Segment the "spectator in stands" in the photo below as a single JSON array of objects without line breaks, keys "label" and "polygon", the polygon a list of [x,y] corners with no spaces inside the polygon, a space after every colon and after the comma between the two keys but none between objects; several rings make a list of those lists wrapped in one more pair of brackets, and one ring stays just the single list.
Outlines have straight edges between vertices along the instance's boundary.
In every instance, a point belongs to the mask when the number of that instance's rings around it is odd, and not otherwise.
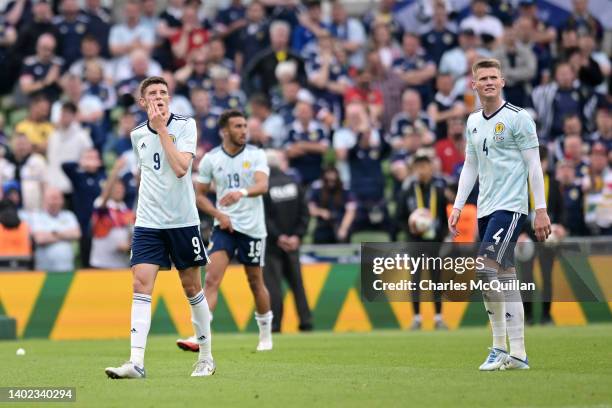
[{"label": "spectator in stands", "polygon": [[88,268],[91,248],[91,222],[94,201],[101,193],[101,186],[106,177],[105,171],[100,158],[98,151],[94,149],[88,149],[83,152],[78,162],[68,162],[61,166],[73,185],[72,208],[77,217],[80,229],[83,234],[80,240],[80,251],[81,265]]},{"label": "spectator in stands", "polygon": [[607,151],[612,151],[612,117],[607,107],[602,107],[597,110],[595,118],[595,122],[596,128],[594,132],[590,135],[590,143],[599,142],[604,145]]},{"label": "spectator in stands", "polygon": [[112,17],[111,10],[101,5],[101,0],[85,0],[85,6],[83,10],[84,14],[89,18],[88,34],[100,41],[101,54],[104,58],[108,58],[110,55],[108,41],[111,27]]},{"label": "spectator in stands", "polygon": [[[434,168],[430,156],[422,151],[418,151],[410,162],[415,175],[415,180],[401,192],[397,204],[396,218],[398,225],[406,232],[408,241],[422,243],[431,243],[428,245],[418,245],[418,252],[428,257],[438,256],[435,247],[432,243],[442,242],[448,233],[448,226],[446,212],[447,202],[443,187],[436,185],[433,176]],[[419,289],[413,293],[413,306],[414,316],[411,328],[416,331],[421,328],[422,320],[420,312]],[[431,226],[425,231],[420,231],[411,215],[416,211],[421,211],[428,215],[431,221]],[[435,291],[435,329],[447,329],[442,319],[442,306],[439,292]],[[435,282],[440,280],[440,271],[434,267],[430,272],[431,280]],[[420,282],[422,269],[418,268],[413,275],[416,282]]]},{"label": "spectator in stands", "polygon": [[13,26],[9,24],[4,16],[0,15],[0,96],[12,92],[14,81],[13,67],[17,61],[14,61],[12,47],[17,39],[17,31]]},{"label": "spectator in stands", "polygon": [[332,21],[329,29],[336,42],[344,51],[348,57],[348,64],[350,68],[357,69],[363,69],[365,65],[365,45],[367,42],[367,36],[363,25],[358,19],[348,16],[347,10],[340,0],[335,0],[332,4],[332,11],[331,13]]},{"label": "spectator in stands", "polygon": [[402,30],[402,25],[398,18],[397,14],[395,12],[396,0],[381,0],[375,9],[369,9],[362,18],[363,23],[368,33],[372,35],[374,28],[377,23],[381,23],[389,25],[393,38],[399,38]]},{"label": "spectator in stands", "polygon": [[[344,126],[336,130],[333,137],[332,145],[334,149],[336,162],[336,166],[339,172],[341,180],[344,185],[349,186],[351,182],[351,174],[348,161],[349,150],[357,143],[358,134],[361,130],[362,124],[370,120],[365,105],[361,102],[352,102],[346,105],[344,115],[345,119]],[[380,142],[380,140],[372,141],[375,144]],[[380,138],[377,132],[374,136]]]},{"label": "spectator in stands", "polygon": [[40,154],[33,151],[32,143],[24,134],[17,133],[13,135],[12,144],[14,170],[13,177],[19,184],[22,198],[22,206],[25,211],[35,211],[42,208],[43,192],[45,185],[47,170],[47,165],[44,157]]},{"label": "spectator in stands", "polygon": [[407,32],[403,34],[402,49],[402,55],[393,61],[393,68],[401,77],[407,87],[417,90],[421,97],[422,102],[426,105],[431,101],[432,95],[432,86],[431,82],[436,74],[436,65],[429,57],[422,48],[420,42],[420,37],[414,33]]},{"label": "spectator in stands", "polygon": [[254,0],[248,4],[246,14],[246,23],[237,34],[241,46],[236,50],[235,59],[235,64],[237,71],[241,71],[244,66],[253,59],[258,52],[269,47],[269,24],[266,16],[266,12],[264,6],[260,1]]},{"label": "spectator in stands", "polygon": [[81,41],[81,58],[72,63],[69,69],[69,74],[80,76],[85,80],[85,67],[88,62],[95,62],[103,69],[103,77],[105,81],[111,82],[114,74],[112,64],[106,59],[101,56],[101,47],[99,39],[90,34],[86,34]]},{"label": "spectator in stands", "polygon": [[63,60],[55,55],[56,41],[52,34],[47,33],[39,36],[36,46],[36,54],[26,58],[23,63],[23,67],[19,79],[19,84],[21,92],[27,96],[31,96],[35,93],[42,92],[51,100],[56,99],[60,93],[58,85],[58,81],[64,65]]},{"label": "spectator in stands", "polygon": [[378,22],[373,26],[374,30],[372,34],[371,48],[377,51],[380,59],[385,68],[390,68],[393,66],[393,62],[401,56],[402,51],[399,45],[391,33],[390,28],[385,22]]},{"label": "spectator in stands", "polygon": [[607,94],[607,87],[606,89],[605,79],[609,77],[612,70],[612,64],[607,54],[598,48],[596,40],[592,34],[586,33],[579,35],[579,46],[583,60],[591,60],[596,62],[603,76],[604,82],[594,90],[600,93]]},{"label": "spectator in stands", "polygon": [[378,53],[375,51],[370,51],[367,55],[367,67],[371,80],[371,88],[380,92],[383,96],[383,103],[384,109],[382,113],[380,124],[383,130],[388,131],[393,117],[396,114],[401,110],[401,96],[404,90],[405,86],[401,77],[397,74],[383,65]]},{"label": "spectator in stands", "polygon": [[68,74],[63,81],[64,96],[63,100],[59,100],[54,103],[51,110],[51,118],[54,123],[58,123],[61,110],[64,102],[71,102],[78,107],[78,114],[77,119],[85,128],[89,130],[91,139],[95,148],[102,154],[107,138],[107,132],[104,126],[105,113],[103,101],[97,96],[90,94],[85,95],[83,85],[80,76],[76,76]]},{"label": "spectator in stands", "polygon": [[472,0],[471,9],[471,15],[460,22],[460,30],[472,29],[477,36],[480,36],[483,43],[493,43],[501,39],[504,31],[501,21],[496,17],[490,14],[489,6],[487,0]]},{"label": "spectator in stands", "polygon": [[603,29],[597,18],[590,14],[588,7],[589,0],[573,0],[573,9],[572,13],[562,26],[564,27],[573,29],[578,31],[581,33],[588,33],[594,35],[597,40],[601,41],[603,34]]},{"label": "spectator in stands", "polygon": [[592,147],[590,157],[589,176],[590,174],[590,188],[587,194],[586,201],[587,210],[586,221],[594,235],[612,235],[612,172],[608,160],[608,151],[603,144],[596,142]]},{"label": "spectator in stands", "polygon": [[478,44],[478,39],[475,34],[474,30],[470,28],[466,28],[461,30],[458,37],[458,46],[447,50],[442,55],[438,69],[438,71],[449,73],[452,75],[454,80],[456,80],[466,74],[471,69],[468,65],[466,53],[468,50],[475,49]]},{"label": "spectator in stands", "polygon": [[308,207],[311,216],[316,218],[316,226],[313,235],[313,242],[317,244],[324,244],[341,243],[350,241],[351,227],[356,214],[357,205],[351,192],[343,187],[338,171],[335,167],[327,167],[323,172],[320,180],[313,184],[308,201]]},{"label": "spectator in stands", "polygon": [[[4,191],[0,191],[0,258],[21,257],[31,258],[32,252],[31,243],[29,235],[29,225],[20,219],[18,212],[18,206],[8,196],[10,193],[11,186],[3,186]],[[13,191],[17,191],[18,196],[18,186],[15,187]]]},{"label": "spectator in stands", "polygon": [[204,49],[194,51],[188,58],[188,63],[175,72],[175,79],[177,83],[179,93],[189,95],[191,89],[196,88],[202,88],[208,91],[212,90],[212,81],[209,75],[208,68],[208,52],[206,48]]},{"label": "spectator in stands", "polygon": [[254,94],[249,101],[249,105],[251,113],[251,117],[255,117],[261,121],[262,130],[270,142],[270,146],[274,148],[280,148],[284,143],[284,137],[286,136],[286,132],[284,128],[284,120],[280,115],[272,111],[272,108],[269,100],[267,96],[263,94]]},{"label": "spectator in stands", "polygon": [[[117,106],[117,97],[115,88],[105,81],[103,67],[99,61],[93,60],[85,62],[84,70],[83,97],[90,95],[97,98],[102,102],[106,116],[109,116],[111,111]],[[104,130],[110,130],[110,125],[106,125]]]},{"label": "spectator in stands", "polygon": [[227,56],[230,60],[234,60],[237,51],[245,45],[240,42],[240,32],[248,23],[246,17],[247,9],[241,0],[232,0],[228,7],[225,8],[218,11],[215,23],[215,30],[224,43],[227,50]]},{"label": "spectator in stands", "polygon": [[464,134],[465,126],[465,122],[462,115],[448,117],[445,128],[447,129],[447,136],[443,139],[436,142],[435,147],[436,155],[440,162],[440,168],[443,175],[450,177],[452,176],[457,166],[464,162],[466,141]]},{"label": "spectator in stands", "polygon": [[70,210],[63,210],[64,201],[61,191],[51,187],[45,190],[44,199],[44,210],[34,214],[31,219],[31,230],[36,247],[35,252],[35,269],[51,272],[68,272],[74,270],[74,257],[73,242],[81,238],[81,232],[75,215]]},{"label": "spectator in stands", "polygon": [[599,64],[592,58],[590,54],[585,54],[577,47],[572,47],[566,51],[568,62],[581,84],[585,85],[590,88],[594,88],[603,83],[604,78]]},{"label": "spectator in stands", "polygon": [[531,82],[536,75],[537,67],[537,60],[535,55],[531,49],[521,43],[517,38],[514,27],[508,25],[505,30],[501,44],[494,52],[493,56],[501,62],[505,80],[504,93],[504,99],[510,103],[520,107],[530,106],[530,100]]},{"label": "spectator in stands", "polygon": [[217,38],[212,38],[208,44],[207,62],[209,67],[217,65],[221,66],[227,69],[234,77],[234,74],[239,81],[239,77],[235,74],[236,68],[234,62],[230,59],[226,57],[226,49],[224,43],[221,39]]},{"label": "spectator in stands", "polygon": [[191,90],[191,102],[195,112],[194,117],[198,130],[199,137],[198,140],[197,157],[200,158],[207,152],[221,144],[221,139],[217,122],[219,116],[211,111],[210,96],[205,89],[196,87]]},{"label": "spectator in stands", "polygon": [[246,103],[246,99],[243,92],[239,90],[235,91],[230,89],[230,81],[231,73],[227,68],[217,65],[210,68],[210,76],[212,81],[211,102],[211,112],[217,115],[221,115],[222,112],[227,109],[243,109]]},{"label": "spectator in stands", "polygon": [[392,120],[389,133],[391,137],[391,143],[394,149],[398,150],[402,148],[403,139],[408,127],[413,128],[420,136],[423,145],[427,145],[432,144],[435,140],[435,136],[431,130],[431,119],[422,109],[422,105],[420,96],[418,92],[407,88],[401,96],[402,110],[395,115]]},{"label": "spectator in stands", "polygon": [[432,21],[432,28],[421,36],[421,42],[429,57],[437,65],[439,65],[444,52],[453,48],[457,45],[457,36],[453,26],[449,22],[447,10],[444,2],[434,2]]},{"label": "spectator in stands", "polygon": [[57,41],[59,37],[59,33],[52,21],[53,17],[53,13],[50,2],[51,1],[45,0],[34,1],[32,8],[32,21],[27,24],[19,25],[17,41],[14,48],[17,60],[20,60],[37,52],[37,45],[40,38],[45,34],[49,34]]},{"label": "spectator in stands", "polygon": [[248,95],[256,92],[263,93],[267,93],[275,87],[278,83],[275,73],[276,66],[280,63],[286,61],[294,61],[297,65],[297,77],[300,83],[304,83],[305,76],[304,63],[300,55],[289,48],[289,40],[291,30],[289,24],[283,21],[274,21],[270,26],[270,47],[259,52],[248,62],[243,71],[242,78],[242,84],[243,88]]},{"label": "spectator in stands", "polygon": [[129,256],[131,244],[130,231],[135,219],[134,213],[124,203],[125,188],[119,176],[121,170],[125,165],[125,158],[119,158],[115,162],[107,180],[104,185],[101,195],[94,201],[94,207],[91,230],[93,235],[90,262],[92,267],[110,269],[130,268]]},{"label": "spectator in stands", "polygon": [[354,195],[357,202],[357,210],[356,217],[352,225],[352,232],[364,230],[381,230],[386,232],[392,230],[387,205],[384,196],[385,179],[383,174],[382,163],[387,157],[390,151],[390,147],[377,129],[373,127],[362,104],[358,104],[359,118],[354,129],[355,137],[348,149],[344,158],[348,164],[350,175],[350,190]]},{"label": "spectator in stands", "polygon": [[166,80],[168,91],[170,98],[169,110],[173,113],[179,115],[188,117],[192,117],[194,113],[193,108],[191,104],[189,99],[185,96],[181,94],[176,94],[176,84],[173,73],[169,71],[163,71],[162,77]]},{"label": "spectator in stands", "polygon": [[114,79],[119,80],[124,78],[118,71],[122,65],[129,65],[128,62],[133,51],[139,49],[150,52],[154,45],[155,32],[140,22],[140,4],[138,0],[127,0],[123,7],[123,11],[124,23],[117,23],[112,26],[109,35],[109,47],[111,55],[114,57],[115,67]]},{"label": "spectator in stands", "polygon": [[272,326],[273,331],[280,332],[283,313],[283,303],[282,278],[286,279],[293,294],[299,319],[299,331],[309,331],[313,329],[312,317],[303,286],[299,251],[302,240],[308,229],[309,217],[309,212],[304,191],[295,180],[287,171],[286,159],[281,151],[268,150],[267,155],[270,168],[269,191],[264,196],[264,205],[266,213],[267,243],[266,248],[264,274],[266,285],[270,293],[271,308],[274,315]]},{"label": "spectator in stands", "polygon": [[584,111],[586,103],[590,95],[583,90],[575,82],[576,76],[571,66],[567,63],[561,63],[556,66],[554,82],[541,85],[535,88],[532,94],[532,102],[538,117],[538,135],[545,140],[553,140],[563,132],[563,118],[572,114],[577,114],[584,118]]},{"label": "spectator in stands", "polygon": [[436,87],[437,91],[432,101],[427,108],[427,114],[435,128],[436,139],[439,140],[445,139],[448,133],[447,122],[450,118],[454,118],[465,114],[465,106],[460,98],[453,94],[453,83],[452,76],[448,73],[438,73],[436,80]]},{"label": "spectator in stands", "polygon": [[131,131],[137,126],[135,116],[132,112],[128,111],[124,111],[120,117],[119,122],[116,133],[114,137],[112,152],[116,154],[118,158],[124,153],[132,150],[132,144],[130,135]]},{"label": "spectator in stands", "polygon": [[296,169],[300,174],[302,186],[308,187],[314,181],[320,178],[323,156],[327,150],[329,145],[329,141],[326,133],[321,124],[314,119],[314,99],[308,91],[302,89],[298,96],[298,101],[295,108],[295,121],[290,125],[288,135],[285,143],[286,153],[290,161],[290,166]]},{"label": "spectator in stands", "polygon": [[203,48],[209,40],[210,33],[203,25],[199,18],[198,13],[199,4],[194,2],[188,2],[183,8],[182,18],[181,16],[182,25],[179,31],[169,38],[172,46],[172,50],[175,62],[179,66],[184,65],[190,53],[195,50]]},{"label": "spectator in stands", "polygon": [[567,160],[562,160],[557,163],[556,170],[556,177],[559,182],[563,197],[564,211],[566,215],[565,225],[567,226],[568,234],[572,236],[581,236],[588,235],[588,230],[585,222],[584,193],[580,181],[576,179],[576,173],[574,163]]},{"label": "spectator in stands", "polygon": [[[550,45],[556,40],[557,35],[555,29],[551,27],[547,27],[543,22],[536,17],[526,16],[521,16],[515,20],[514,25],[516,36],[520,43],[532,50],[537,59],[537,73],[532,83],[535,86],[541,83],[545,83],[549,82],[552,76],[552,69],[553,57]],[[527,0],[533,2],[534,5],[536,0]]]},{"label": "spectator in stands", "polygon": [[345,63],[346,59],[342,50],[338,47],[334,45],[334,41],[331,36],[327,31],[323,31],[318,38],[318,53],[314,55],[307,61],[306,70],[310,87],[318,101],[327,108],[327,110],[335,115],[338,119],[342,117],[342,108],[343,96],[350,84],[349,76],[347,67]]},{"label": "spectator in stands", "polygon": [[306,10],[299,12],[298,17],[299,24],[294,29],[292,33],[291,44],[291,48],[302,55],[306,60],[316,49],[316,43],[318,39],[325,31],[329,32],[330,26],[324,22],[322,13],[320,0],[308,0],[304,2]]},{"label": "spectator in stands", "polygon": [[371,81],[372,75],[368,69],[364,69],[359,71],[355,79],[355,84],[347,90],[344,96],[344,105],[346,106],[353,102],[357,102],[365,104],[367,108],[369,116],[373,124],[380,124],[384,108],[384,102],[383,95],[380,89],[375,89],[371,87]]},{"label": "spectator in stands", "polygon": [[60,190],[64,195],[65,202],[71,205],[72,201],[72,184],[62,169],[63,163],[78,161],[84,151],[94,147],[89,134],[77,120],[78,108],[73,102],[65,102],[62,106],[59,120],[56,124],[56,129],[50,134],[47,152],[48,161],[47,184]]},{"label": "spectator in stands", "polygon": [[141,0],[141,24],[153,31],[156,32],[159,21],[159,18],[157,14],[157,0]]},{"label": "spectator in stands", "polygon": [[[525,19],[532,24],[527,25],[528,28],[527,33],[530,37],[529,41],[537,44],[548,45],[555,42],[557,39],[557,31],[554,27],[547,24],[540,14],[536,0],[520,0],[519,2],[518,15],[515,21]],[[520,29],[517,30],[517,35],[521,33]],[[522,25],[521,28],[525,28]]]},{"label": "spectator in stands", "polygon": [[285,125],[291,124],[295,118],[294,113],[297,102],[298,94],[301,88],[300,83],[294,79],[281,84],[281,98],[277,98],[277,106],[275,109],[283,119]]},{"label": "spectator in stands", "polygon": [[133,104],[136,99],[134,95],[139,96],[135,94],[140,84],[146,77],[154,75],[159,76],[162,74],[160,66],[156,62],[152,61],[148,52],[142,49],[136,49],[130,53],[129,64],[115,72],[124,71],[120,76],[117,72],[115,77],[116,81],[116,87],[117,95],[120,101],[125,100],[124,105],[129,106],[128,102]]},{"label": "spectator in stands", "polygon": [[50,102],[44,94],[36,94],[31,99],[28,111],[28,116],[24,119],[16,124],[15,128],[15,132],[26,136],[32,145],[35,152],[45,155],[46,153],[48,138],[53,130],[53,126],[49,121]]},{"label": "spectator in stands", "polygon": [[81,12],[78,0],[62,0],[60,6],[61,14],[57,16],[53,19],[53,23],[57,28],[59,33],[58,50],[58,55],[62,57],[67,68],[82,56],[80,50],[81,41],[86,34],[90,24],[89,16]]}]

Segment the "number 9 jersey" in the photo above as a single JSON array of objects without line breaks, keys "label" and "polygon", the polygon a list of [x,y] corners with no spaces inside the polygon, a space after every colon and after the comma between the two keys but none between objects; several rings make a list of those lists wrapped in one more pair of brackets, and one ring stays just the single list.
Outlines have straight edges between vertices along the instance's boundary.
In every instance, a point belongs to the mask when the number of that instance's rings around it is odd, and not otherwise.
[{"label": "number 9 jersey", "polygon": [[[217,208],[223,213],[229,216],[233,229],[254,238],[265,238],[267,234],[264,215],[264,206],[262,196],[241,198],[238,202],[226,207],[219,205],[219,200],[230,192],[248,188],[255,184],[255,172],[262,172],[269,176],[269,169],[264,151],[254,146],[246,144],[240,151],[233,155],[226,152],[221,145],[206,153],[200,163],[196,182],[208,184],[214,181],[216,188]],[[218,220],[214,219],[215,225],[218,225]]]},{"label": "number 9 jersey", "polygon": [[[146,121],[131,131],[132,145],[141,174],[135,226],[159,229],[168,229],[199,225],[200,222],[195,201],[195,194],[191,174],[191,164],[185,176],[178,178],[172,169],[166,157],[158,134]],[[167,123],[168,132],[179,152],[187,152],[195,155],[197,139],[197,128],[193,119],[171,113]]]},{"label": "number 9 jersey", "polygon": [[476,111],[469,116],[466,126],[466,154],[477,158],[478,164],[479,195],[477,204],[478,218],[482,218],[499,210],[505,210],[524,214],[528,214],[528,190],[527,186],[528,170],[521,153],[522,150],[537,148],[539,145],[534,121],[526,111],[506,102],[496,112],[489,116],[485,115],[483,110]]}]

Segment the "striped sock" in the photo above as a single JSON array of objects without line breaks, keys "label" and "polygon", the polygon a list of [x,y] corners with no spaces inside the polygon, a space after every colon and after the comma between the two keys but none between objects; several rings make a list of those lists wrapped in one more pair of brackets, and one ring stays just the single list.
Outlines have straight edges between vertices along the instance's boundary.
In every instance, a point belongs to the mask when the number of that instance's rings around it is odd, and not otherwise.
[{"label": "striped sock", "polygon": [[133,298],[131,316],[131,352],[130,361],[140,367],[144,367],[144,357],[148,333],[151,325],[151,296],[146,294],[133,293]]},{"label": "striped sock", "polygon": [[211,317],[207,301],[202,290],[201,289],[195,296],[188,298],[191,308],[192,319],[191,320],[193,325],[197,343],[199,344],[199,360],[211,358],[211,342],[212,342],[210,325]]}]

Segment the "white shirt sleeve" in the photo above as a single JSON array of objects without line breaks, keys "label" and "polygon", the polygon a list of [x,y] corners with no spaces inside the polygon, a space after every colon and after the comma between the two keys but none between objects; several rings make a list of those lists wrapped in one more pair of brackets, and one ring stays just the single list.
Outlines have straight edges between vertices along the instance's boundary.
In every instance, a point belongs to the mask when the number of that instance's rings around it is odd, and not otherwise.
[{"label": "white shirt sleeve", "polygon": [[212,179],[212,163],[210,158],[210,154],[205,154],[201,161],[199,165],[198,174],[195,180],[200,183],[207,184],[211,183]]},{"label": "white shirt sleeve", "polygon": [[182,134],[177,139],[177,150],[180,152],[186,152],[191,153],[194,157],[196,152],[197,138],[197,127],[194,119],[190,118],[187,121],[182,131]]},{"label": "white shirt sleeve", "polygon": [[462,210],[474,186],[478,176],[478,159],[474,151],[468,148],[466,151],[466,156],[459,180],[457,195],[455,200],[454,207],[460,210]]},{"label": "white shirt sleeve", "polygon": [[255,172],[262,172],[267,175],[269,175],[270,171],[267,161],[266,155],[265,154],[263,150],[258,150],[253,167]]},{"label": "white shirt sleeve", "polygon": [[522,150],[521,151],[522,156],[528,168],[529,180],[531,188],[533,192],[535,209],[547,208],[544,189],[544,181],[539,154],[539,150],[536,148]]}]

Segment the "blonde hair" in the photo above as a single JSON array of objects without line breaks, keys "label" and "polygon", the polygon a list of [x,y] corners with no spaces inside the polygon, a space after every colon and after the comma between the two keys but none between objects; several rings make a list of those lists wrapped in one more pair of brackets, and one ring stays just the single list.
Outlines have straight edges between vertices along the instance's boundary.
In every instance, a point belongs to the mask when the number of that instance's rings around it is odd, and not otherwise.
[{"label": "blonde hair", "polygon": [[480,59],[473,64],[472,69],[472,75],[475,77],[479,69],[488,68],[497,68],[500,72],[500,74],[502,70],[501,68],[501,64],[499,60],[492,58],[489,58],[485,59]]}]

